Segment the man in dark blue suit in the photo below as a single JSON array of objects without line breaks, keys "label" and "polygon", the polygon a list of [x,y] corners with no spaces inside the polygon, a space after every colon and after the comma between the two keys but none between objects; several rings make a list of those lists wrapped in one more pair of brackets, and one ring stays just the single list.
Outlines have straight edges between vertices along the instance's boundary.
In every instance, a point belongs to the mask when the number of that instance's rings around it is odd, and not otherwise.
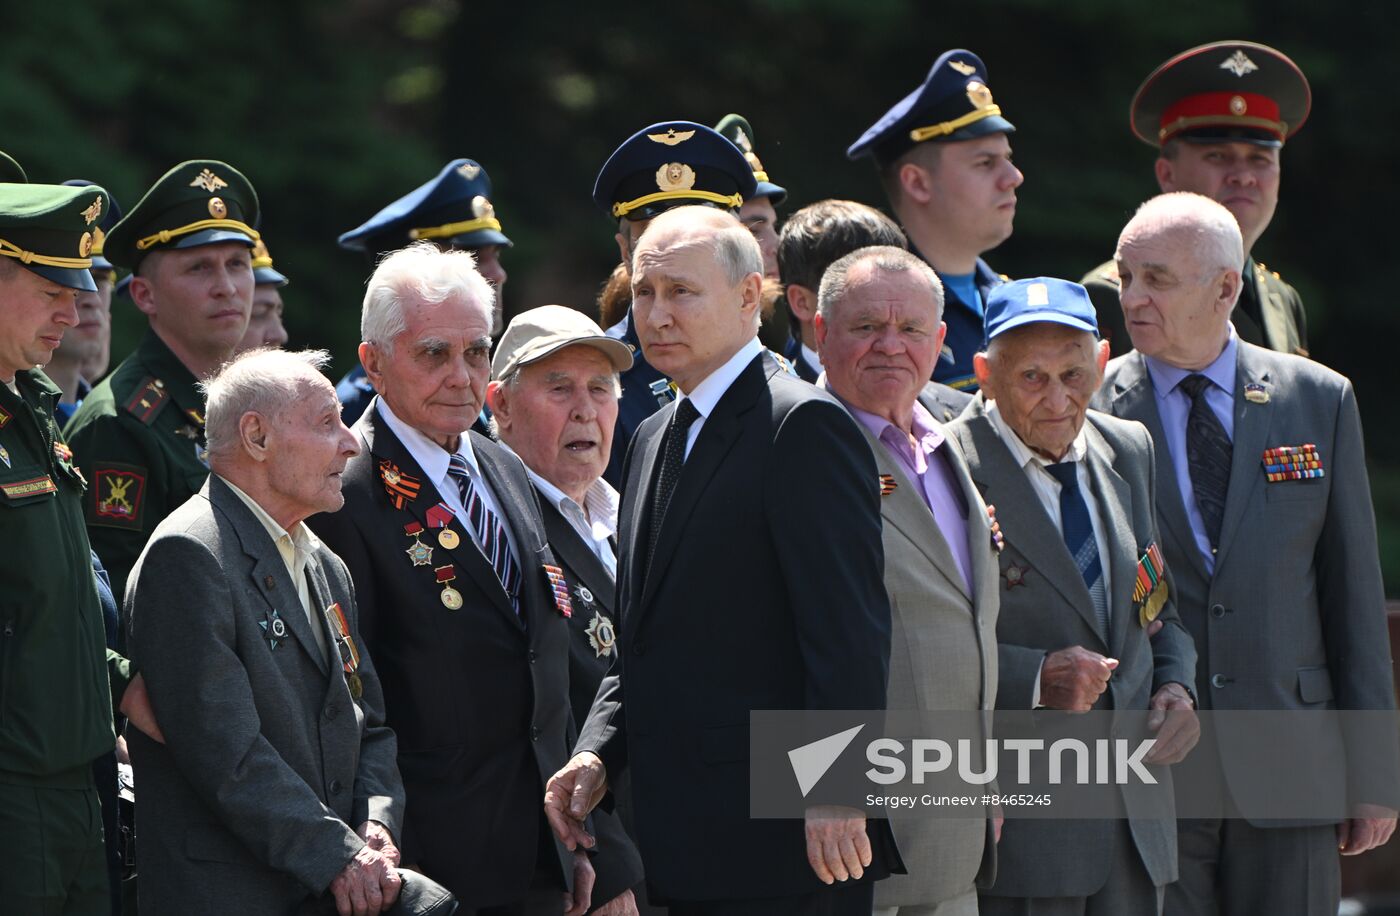
[{"label": "man in dark blue suit", "polygon": [[[831,396],[781,371],[757,342],[763,262],[756,242],[736,219],[710,209],[684,207],[658,216],[637,243],[633,263],[633,320],[649,361],[676,381],[680,398],[640,425],[625,462],[618,577],[622,654],[602,685],[569,763],[549,781],[544,805],[556,833],[567,845],[590,842],[581,824],[612,778],[628,767],[650,898],[669,905],[672,916],[761,914],[869,914],[875,880],[902,868],[888,824],[844,808],[809,808],[805,821],[749,818],[749,716],[753,709],[883,709],[890,652],[890,606],[883,587],[878,477],[873,457],[857,426]],[[733,507],[745,507],[745,524],[734,525]]]}]

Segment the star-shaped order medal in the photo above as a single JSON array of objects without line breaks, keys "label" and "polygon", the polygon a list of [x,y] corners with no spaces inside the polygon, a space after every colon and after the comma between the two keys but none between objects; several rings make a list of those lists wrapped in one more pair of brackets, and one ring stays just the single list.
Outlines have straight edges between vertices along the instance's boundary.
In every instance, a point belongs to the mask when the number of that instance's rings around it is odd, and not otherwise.
[{"label": "star-shaped order medal", "polygon": [[404,526],[405,535],[413,538],[413,542],[405,551],[415,567],[420,566],[431,565],[433,551],[432,547],[423,543],[419,536],[423,530],[422,525],[415,521]]},{"label": "star-shaped order medal", "polygon": [[271,609],[263,621],[259,621],[259,627],[266,633],[270,649],[275,650],[286,637],[287,633],[285,621],[280,616],[276,609]]}]

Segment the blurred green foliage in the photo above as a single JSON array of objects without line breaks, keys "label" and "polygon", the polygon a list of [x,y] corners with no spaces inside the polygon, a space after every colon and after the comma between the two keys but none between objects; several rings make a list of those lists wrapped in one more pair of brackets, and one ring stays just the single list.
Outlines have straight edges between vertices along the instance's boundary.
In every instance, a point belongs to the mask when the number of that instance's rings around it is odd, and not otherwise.
[{"label": "blurred green foliage", "polygon": [[[1010,275],[1049,274],[1075,278],[1110,255],[1118,230],[1135,205],[1154,192],[1150,151],[1128,133],[1127,104],[1137,84],[1158,62],[1193,44],[1234,36],[1261,41],[1286,50],[1310,76],[1315,100],[1310,122],[1286,149],[1281,209],[1254,253],[1300,289],[1308,305],[1314,356],[1353,378],[1366,421],[1390,591],[1400,596],[1400,435],[1391,401],[1391,339],[1400,326],[1388,269],[1397,238],[1392,215],[1400,201],[1391,158],[1400,107],[1397,32],[1390,3],[1326,5],[1296,0],[1183,0],[1163,6],[1112,0],[994,0],[962,5],[895,0],[717,0],[702,4],[476,3],[456,0],[289,0],[261,5],[219,0],[152,0],[136,5],[90,0],[83,4],[27,4],[25,16],[0,32],[0,142],[39,182],[81,177],[99,182],[128,207],[170,164],[191,157],[223,158],[244,170],[260,191],[268,246],[293,283],[285,292],[292,345],[328,346],[341,373],[353,364],[366,261],[336,248],[335,238],[460,155],[481,160],[494,180],[496,209],[516,247],[505,256],[509,312],[553,301],[586,308],[616,259],[611,226],[589,201],[595,174],[614,146],[637,129],[660,119],[685,118],[710,123],[735,110],[754,122],[758,152],[774,180],[791,190],[786,211],[828,196],[884,204],[870,165],[845,161],[843,148],[891,104],[917,84],[941,49],[967,46],[985,59],[996,99],[1019,129],[1012,141],[1025,176],[1014,236],[989,259]],[[129,306],[116,316],[116,355],[133,345],[142,323]]]}]

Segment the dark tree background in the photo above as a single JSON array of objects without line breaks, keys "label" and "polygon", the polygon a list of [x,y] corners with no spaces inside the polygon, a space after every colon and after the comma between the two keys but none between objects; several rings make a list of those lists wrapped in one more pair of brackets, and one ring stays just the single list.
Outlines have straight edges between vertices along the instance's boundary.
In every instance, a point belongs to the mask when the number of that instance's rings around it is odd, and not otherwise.
[{"label": "dark tree background", "polygon": [[[244,170],[260,191],[268,246],[293,283],[284,293],[292,346],[327,346],[340,373],[353,365],[366,262],[335,247],[335,238],[460,155],[481,160],[494,180],[496,210],[515,245],[506,255],[508,311],[554,302],[590,309],[596,287],[617,260],[610,223],[589,201],[594,176],[613,147],[641,126],[672,117],[711,123],[736,110],[754,122],[758,151],[774,180],[791,190],[786,212],[826,196],[885,203],[870,165],[845,161],[843,149],[882,112],[921,80],[937,54],[950,47],[970,47],[986,61],[995,98],[1019,129],[1012,141],[1025,176],[1014,237],[989,257],[1006,274],[1078,276],[1109,256],[1126,215],[1154,190],[1151,152],[1127,130],[1127,105],[1137,84],[1159,61],[1194,44],[1237,36],[1272,44],[1294,57],[1311,79],[1315,102],[1310,121],[1285,150],[1281,207],[1254,253],[1301,290],[1308,307],[1313,354],[1353,378],[1364,413],[1389,591],[1400,596],[1400,440],[1392,398],[1399,373],[1390,361],[1400,323],[1388,270],[1397,238],[1390,215],[1400,203],[1391,162],[1400,112],[1400,32],[1389,3],[1331,6],[1298,0],[1188,0],[1152,5],[1115,0],[1005,0],[955,4],[910,0],[716,0],[701,4],[474,3],[457,0],[281,0],[277,4],[208,0],[90,1],[25,5],[25,18],[0,32],[0,143],[38,182],[84,177],[106,186],[128,208],[167,167],[186,158],[221,158]],[[143,322],[129,305],[116,307],[114,351],[120,357],[137,339]]]}]

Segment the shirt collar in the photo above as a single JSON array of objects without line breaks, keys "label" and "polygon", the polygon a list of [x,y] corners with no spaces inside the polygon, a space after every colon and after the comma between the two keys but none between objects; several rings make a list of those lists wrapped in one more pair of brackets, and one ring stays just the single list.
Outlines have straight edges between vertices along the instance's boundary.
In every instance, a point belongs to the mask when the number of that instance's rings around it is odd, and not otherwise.
[{"label": "shirt collar", "polygon": [[1230,323],[1228,337],[1224,348],[1215,360],[1198,373],[1170,365],[1160,360],[1144,355],[1144,359],[1157,397],[1164,398],[1174,391],[1183,379],[1193,374],[1202,374],[1226,393],[1233,393],[1236,373],[1236,359],[1238,347],[1238,340],[1234,327]]},{"label": "shirt collar", "polygon": [[[920,444],[926,454],[931,454],[945,442],[945,436],[932,416],[923,405],[916,400],[913,405],[912,433],[914,440]],[[877,440],[884,441],[887,433],[891,431],[898,441],[908,443],[909,434],[884,417],[854,406],[837,397],[848,410]]]},{"label": "shirt collar", "polygon": [[[439,482],[447,478],[451,454],[422,432],[410,426],[396,416],[381,395],[378,400],[378,408],[387,425],[400,440],[430,481]],[[463,431],[459,438],[459,445],[456,453],[462,456],[469,468],[472,478],[480,479],[480,468],[470,441],[469,431]]]},{"label": "shirt collar", "polygon": [[570,509],[577,511],[596,531],[601,524],[608,538],[616,534],[619,500],[618,492],[606,481],[600,477],[591,484],[584,496],[584,506],[579,506],[572,498],[526,465],[527,472],[538,491],[566,517],[570,514]]},{"label": "shirt collar", "polygon": [[1000,413],[994,400],[987,399],[985,412],[1002,440],[1006,443],[1020,467],[1025,469],[1030,463],[1045,467],[1051,464],[1069,461],[1082,462],[1087,454],[1087,445],[1085,429],[1087,419],[1072,442],[1066,454],[1057,462],[1050,461],[1031,449],[1011,427]]},{"label": "shirt collar", "polygon": [[243,490],[221,475],[216,475],[249,509],[267,532],[275,544],[280,546],[283,539],[287,539],[292,545],[297,556],[298,563],[304,563],[307,558],[319,548],[320,542],[304,521],[299,521],[290,532],[285,529],[264,510],[262,506]]},{"label": "shirt collar", "polygon": [[806,345],[805,343],[801,343],[800,346],[803,358],[812,369],[820,373],[824,369],[819,353]]},{"label": "shirt collar", "polygon": [[725,393],[751,361],[762,353],[763,347],[756,337],[751,339],[723,364],[698,384],[690,394],[681,396],[690,400],[702,418],[709,417]]}]

